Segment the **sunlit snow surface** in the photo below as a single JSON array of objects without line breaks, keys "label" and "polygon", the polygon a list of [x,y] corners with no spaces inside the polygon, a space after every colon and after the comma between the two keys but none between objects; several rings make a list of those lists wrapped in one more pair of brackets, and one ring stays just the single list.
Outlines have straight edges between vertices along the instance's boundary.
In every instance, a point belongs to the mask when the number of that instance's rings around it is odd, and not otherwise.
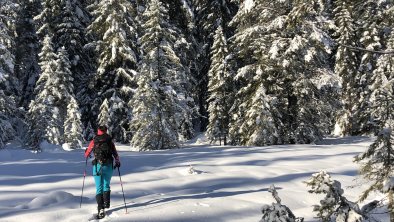
[{"label": "sunlit snow surface", "polygon": [[[308,187],[303,183],[314,173],[324,170],[331,174],[332,178],[341,182],[347,198],[355,201],[366,186],[364,182],[356,179],[358,166],[352,162],[353,157],[364,150],[373,140],[369,138],[359,137],[326,139],[319,145],[291,145],[264,147],[224,147],[208,145],[206,139],[202,136],[185,145],[188,148],[181,149],[140,153],[130,151],[128,146],[118,146],[122,164],[120,171],[122,177],[128,214],[125,214],[124,203],[119,180],[118,171],[114,171],[112,182],[112,200],[108,218],[104,220],[128,222],[151,221],[170,221],[174,222],[191,221],[207,222],[212,221],[238,221],[242,222],[259,221],[261,217],[261,205],[270,204],[274,201],[268,190],[271,184],[275,184],[282,202],[292,209],[297,217],[305,217],[305,221],[316,221],[312,205],[320,203],[321,196],[308,193]],[[0,151],[0,221],[5,222],[53,222],[62,221],[77,222],[86,221],[96,210],[94,181],[91,176],[91,165],[89,160],[82,205],[80,209],[80,199],[85,163],[82,150],[66,151],[60,148],[54,151],[35,154],[19,148],[11,143],[6,149]],[[378,194],[373,194],[369,200],[383,198]],[[380,221],[388,221],[387,215],[382,215]],[[349,188],[357,184],[362,184],[361,187]]]}]

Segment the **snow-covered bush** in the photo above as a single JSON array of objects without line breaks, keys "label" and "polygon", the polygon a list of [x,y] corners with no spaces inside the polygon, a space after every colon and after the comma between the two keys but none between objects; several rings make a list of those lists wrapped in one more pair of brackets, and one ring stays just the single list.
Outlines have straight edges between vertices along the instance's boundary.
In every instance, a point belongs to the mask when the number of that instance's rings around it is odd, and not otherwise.
[{"label": "snow-covered bush", "polygon": [[360,210],[359,206],[355,203],[348,200],[343,196],[344,192],[339,181],[335,180],[332,180],[330,175],[326,171],[321,171],[321,172],[313,174],[311,178],[305,183],[312,188],[308,191],[311,193],[322,194],[326,195],[323,200],[320,201],[320,205],[314,205],[314,211],[318,212],[316,216],[320,218],[324,221],[330,221],[334,220],[338,222],[360,222],[367,218],[366,215],[372,208],[374,202],[376,207],[375,201],[367,205]]},{"label": "snow-covered bush", "polygon": [[304,218],[296,218],[294,214],[292,212],[286,205],[282,205],[281,203],[281,199],[279,198],[278,194],[274,185],[271,185],[271,186],[268,191],[272,193],[273,198],[276,200],[276,203],[272,203],[271,205],[263,205],[262,208],[262,214],[263,214],[262,218],[259,222],[302,222]]}]

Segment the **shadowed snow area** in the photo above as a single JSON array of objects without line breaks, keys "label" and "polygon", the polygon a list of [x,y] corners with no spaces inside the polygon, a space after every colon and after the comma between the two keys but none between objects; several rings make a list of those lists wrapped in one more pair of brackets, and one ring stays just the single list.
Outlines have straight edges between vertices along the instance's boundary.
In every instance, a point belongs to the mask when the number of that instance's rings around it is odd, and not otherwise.
[{"label": "shadowed snow area", "polygon": [[[112,194],[111,207],[108,211],[109,216],[101,221],[171,221],[176,222],[189,221],[227,221],[239,221],[244,222],[259,221],[261,217],[261,205],[270,204],[274,201],[267,190],[274,183],[283,202],[299,217],[305,217],[305,221],[316,221],[312,205],[320,203],[321,196],[308,193],[308,188],[303,182],[314,173],[324,170],[331,174],[332,178],[341,182],[347,198],[355,201],[366,186],[362,181],[356,179],[358,166],[352,162],[354,156],[365,150],[372,140],[366,137],[331,138],[314,145],[287,145],[264,147],[240,147],[208,145],[205,137],[201,136],[191,142],[184,144],[187,148],[163,151],[139,152],[130,151],[130,147],[122,145],[117,146],[121,157],[122,167],[120,168],[126,200],[128,214],[125,213],[123,197],[118,173],[115,169],[111,185]],[[60,148],[55,151],[34,154],[10,144],[4,150],[0,150],[0,221],[14,222],[29,221],[46,222],[63,221],[76,222],[87,221],[96,210],[95,191],[90,160],[87,167],[87,174],[81,208],[80,199],[85,163],[83,156],[83,150],[65,151]],[[373,198],[382,198],[377,194]],[[358,184],[364,185],[349,188]]]}]

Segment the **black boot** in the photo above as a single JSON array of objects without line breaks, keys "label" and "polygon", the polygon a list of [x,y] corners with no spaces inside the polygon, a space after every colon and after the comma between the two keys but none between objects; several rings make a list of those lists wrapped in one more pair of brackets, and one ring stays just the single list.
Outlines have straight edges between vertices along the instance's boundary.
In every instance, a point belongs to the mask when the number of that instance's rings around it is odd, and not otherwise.
[{"label": "black boot", "polygon": [[104,207],[105,208],[109,208],[110,206],[110,192],[112,191],[104,191],[103,195]]},{"label": "black boot", "polygon": [[105,217],[104,204],[103,198],[103,194],[98,194],[97,196],[96,194],[96,199],[98,207],[97,208],[98,210],[97,219],[101,219]]}]

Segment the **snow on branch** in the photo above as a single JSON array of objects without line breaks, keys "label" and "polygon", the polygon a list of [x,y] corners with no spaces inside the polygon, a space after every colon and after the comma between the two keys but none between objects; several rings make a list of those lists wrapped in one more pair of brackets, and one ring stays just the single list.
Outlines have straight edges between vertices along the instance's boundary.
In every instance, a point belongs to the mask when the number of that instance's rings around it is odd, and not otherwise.
[{"label": "snow on branch", "polygon": [[271,186],[268,191],[269,192],[270,192],[277,203],[272,203],[272,205],[267,205],[267,204],[262,206],[262,214],[263,214],[262,218],[259,222],[272,222],[276,221],[297,222],[303,222],[304,218],[296,218],[292,211],[285,205],[281,205],[281,200],[278,195],[278,193],[274,185],[271,185]]},{"label": "snow on branch", "polygon": [[363,51],[372,53],[381,54],[394,54],[394,50],[386,51],[379,51],[366,49],[364,48],[351,46],[339,43],[336,43],[336,44],[352,50],[355,51]]}]

